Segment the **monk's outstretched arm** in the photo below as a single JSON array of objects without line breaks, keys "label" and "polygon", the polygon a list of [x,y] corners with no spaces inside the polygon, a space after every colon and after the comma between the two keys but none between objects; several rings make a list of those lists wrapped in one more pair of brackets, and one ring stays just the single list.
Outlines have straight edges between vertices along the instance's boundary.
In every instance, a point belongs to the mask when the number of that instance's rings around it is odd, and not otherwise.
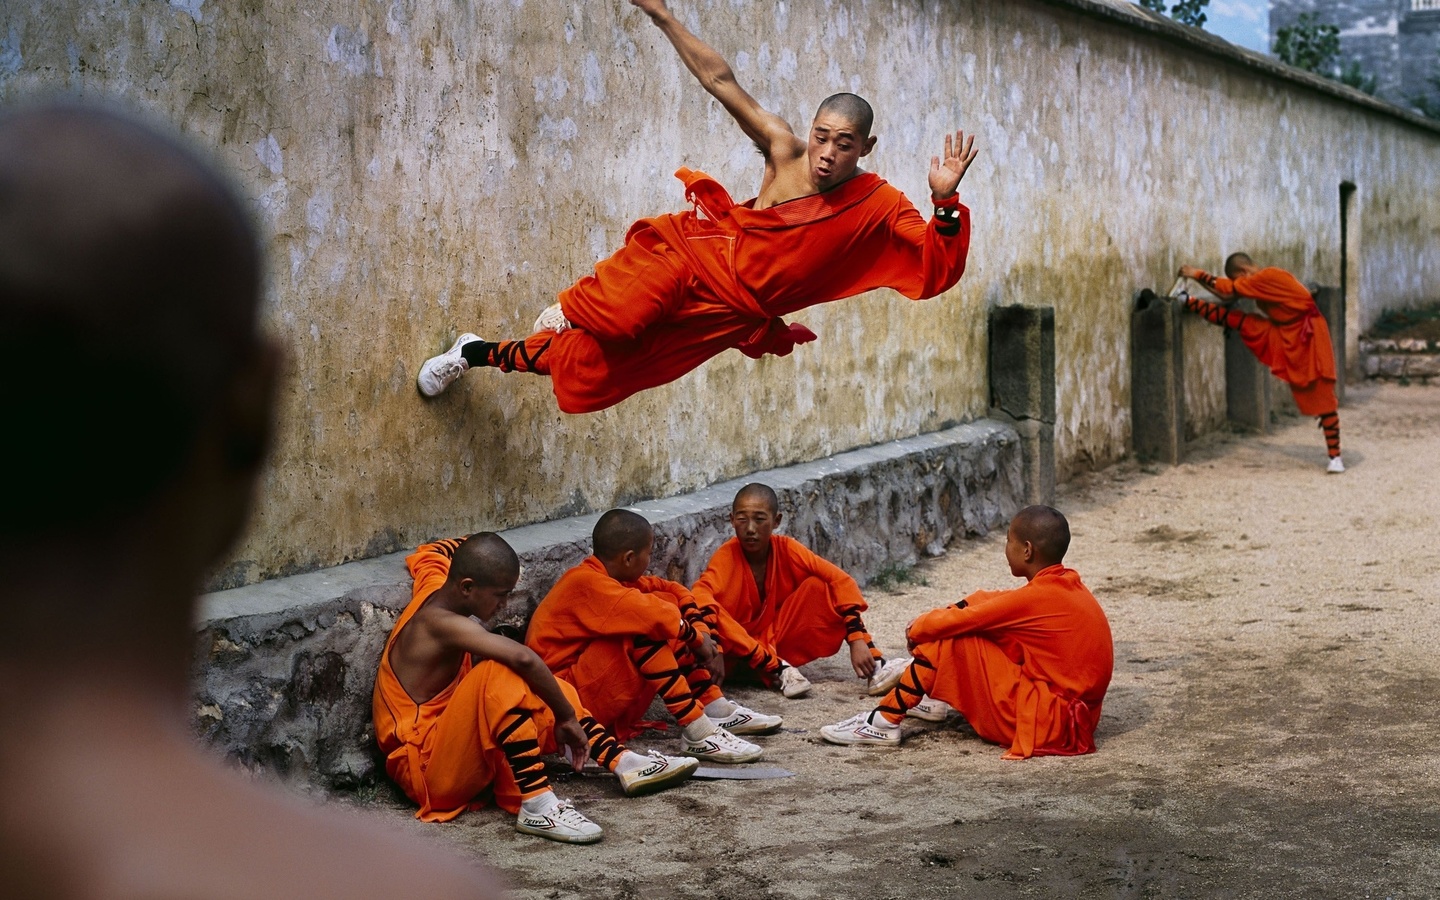
[{"label": "monk's outstretched arm", "polygon": [[1237,293],[1235,281],[1231,279],[1212,275],[1198,268],[1189,266],[1182,266],[1177,274],[1181,277],[1193,279],[1218,297],[1227,300],[1235,299]]},{"label": "monk's outstretched arm", "polygon": [[783,119],[766,110],[739,85],[729,64],[719,53],[692,33],[672,15],[663,0],[631,0],[632,4],[642,10],[660,29],[675,48],[682,61],[706,91],[716,98],[737,122],[742,130],[761,150],[767,159],[795,157],[804,151],[804,143]]},{"label": "monk's outstretched arm", "polygon": [[891,228],[901,264],[888,284],[908,298],[917,300],[933,297],[954,286],[964,273],[971,236],[970,211],[958,200],[958,186],[979,152],[975,147],[973,135],[967,138],[962,130],[945,138],[944,156],[932,157],[929,180],[936,216],[927,223],[917,210],[907,202],[897,209]]}]

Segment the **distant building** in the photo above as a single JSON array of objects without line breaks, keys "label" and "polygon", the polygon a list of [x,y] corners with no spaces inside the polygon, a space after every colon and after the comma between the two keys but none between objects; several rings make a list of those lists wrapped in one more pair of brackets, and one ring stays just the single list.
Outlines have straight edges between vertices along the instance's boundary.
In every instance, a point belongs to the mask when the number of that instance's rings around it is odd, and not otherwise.
[{"label": "distant building", "polygon": [[1440,108],[1440,89],[1432,79],[1440,79],[1440,0],[1271,0],[1269,25],[1272,47],[1279,29],[1293,24],[1302,13],[1316,13],[1319,23],[1337,25],[1340,29],[1342,67],[1358,60],[1363,72],[1376,76],[1377,96],[1404,106],[1412,105],[1416,97],[1426,97],[1433,108]]}]

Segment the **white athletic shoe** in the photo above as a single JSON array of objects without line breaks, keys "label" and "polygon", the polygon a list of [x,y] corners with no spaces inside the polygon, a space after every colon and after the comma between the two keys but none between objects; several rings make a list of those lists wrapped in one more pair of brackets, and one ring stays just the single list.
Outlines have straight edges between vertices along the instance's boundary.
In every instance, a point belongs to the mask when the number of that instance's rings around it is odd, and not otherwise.
[{"label": "white athletic shoe", "polygon": [[763,749],[757,745],[737,737],[724,729],[718,728],[705,738],[694,740],[682,736],[681,754],[708,762],[725,763],[744,763],[759,760],[763,755]]},{"label": "white athletic shoe", "polygon": [[779,686],[781,694],[788,699],[793,699],[801,697],[810,691],[812,684],[797,668],[787,665],[779,671]]},{"label": "white athletic shoe", "polygon": [[824,726],[820,729],[822,738],[829,743],[845,745],[866,745],[889,748],[895,748],[900,745],[902,733],[901,726],[891,724],[878,714],[878,710],[859,714],[836,724]]},{"label": "white athletic shoe", "polygon": [[668,756],[652,749],[648,754],[649,765],[644,768],[618,775],[623,792],[626,796],[633,797],[666,789],[689,779],[700,764],[699,759]]},{"label": "white athletic shoe", "polygon": [[417,385],[421,394],[427,397],[435,397],[442,393],[457,379],[468,370],[469,366],[461,354],[462,347],[468,343],[482,340],[472,333],[464,333],[459,336],[449,350],[444,353],[429,359],[423,364],[417,377]]},{"label": "white athletic shoe", "polygon": [[1327,473],[1332,474],[1337,474],[1345,472],[1345,467],[1340,456],[1330,458],[1327,468]]},{"label": "white athletic shoe", "polygon": [[874,671],[868,682],[867,691],[869,696],[883,696],[893,689],[911,662],[911,658],[903,657],[888,660]]},{"label": "white athletic shoe", "polygon": [[945,721],[953,709],[947,702],[926,696],[918,703],[906,710],[906,715],[923,721],[936,723]]},{"label": "white athletic shoe", "polygon": [[760,735],[773,734],[781,728],[783,721],[782,716],[767,715],[736,704],[736,710],[727,717],[714,719],[717,726],[735,735]]},{"label": "white athletic shoe", "polygon": [[603,829],[578,812],[570,801],[557,799],[549,809],[542,813],[528,812],[522,807],[515,824],[516,831],[566,843],[583,844],[595,843],[603,837]]},{"label": "white athletic shoe", "polygon": [[544,309],[533,324],[533,333],[552,332],[558,335],[573,327],[572,323],[566,318],[558,302]]}]

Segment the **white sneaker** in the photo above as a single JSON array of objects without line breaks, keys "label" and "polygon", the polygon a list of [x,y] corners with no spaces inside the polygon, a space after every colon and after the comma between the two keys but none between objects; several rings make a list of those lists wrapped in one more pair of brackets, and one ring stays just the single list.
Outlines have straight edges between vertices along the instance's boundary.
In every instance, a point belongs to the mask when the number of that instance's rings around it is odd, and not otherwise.
[{"label": "white sneaker", "polygon": [[737,737],[724,729],[718,728],[707,737],[696,740],[682,737],[681,754],[709,762],[724,763],[744,763],[759,760],[763,755],[763,749],[757,745]]},{"label": "white sneaker", "polygon": [[714,719],[718,727],[736,735],[758,735],[773,734],[781,728],[784,719],[780,716],[763,714],[737,704],[734,712],[727,717]]},{"label": "white sneaker", "polygon": [[1340,455],[1330,458],[1327,468],[1327,473],[1334,474],[1342,473],[1346,470]]},{"label": "white sneaker", "polygon": [[829,743],[845,745],[866,745],[889,748],[897,748],[901,741],[902,731],[900,725],[891,725],[876,710],[859,714],[836,724],[824,726],[820,729],[822,738]]},{"label": "white sneaker", "polygon": [[544,309],[533,324],[533,333],[552,332],[558,335],[573,327],[572,323],[566,318],[558,302]]},{"label": "white sneaker", "polygon": [[801,697],[810,691],[812,684],[796,667],[786,665],[779,673],[779,685],[782,695],[788,699],[793,699]]},{"label": "white sneaker", "polygon": [[514,825],[517,831],[561,842],[580,844],[589,844],[600,840],[604,831],[597,825],[578,812],[570,801],[557,799],[549,809],[542,813],[527,812],[523,806]]},{"label": "white sneaker", "polygon": [[663,790],[689,779],[700,764],[699,759],[668,756],[652,749],[648,754],[649,764],[645,768],[618,775],[623,793],[627,796],[632,797]]},{"label": "white sneaker", "polygon": [[417,385],[421,394],[427,397],[435,397],[442,393],[457,379],[468,370],[469,366],[461,354],[462,347],[468,343],[482,340],[472,333],[464,333],[459,336],[449,350],[444,353],[429,359],[423,364],[417,377]]},{"label": "white sneaker", "polygon": [[870,696],[883,696],[893,689],[911,662],[911,658],[903,657],[888,660],[874,671],[868,682],[867,691]]},{"label": "white sneaker", "polygon": [[947,702],[926,696],[918,703],[906,710],[906,715],[927,722],[944,722],[953,709]]}]

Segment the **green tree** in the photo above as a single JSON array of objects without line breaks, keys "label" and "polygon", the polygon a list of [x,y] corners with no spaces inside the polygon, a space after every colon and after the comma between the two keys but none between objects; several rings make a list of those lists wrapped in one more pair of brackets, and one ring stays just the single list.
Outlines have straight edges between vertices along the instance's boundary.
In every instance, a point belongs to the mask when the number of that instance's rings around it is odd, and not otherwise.
[{"label": "green tree", "polygon": [[1149,10],[1164,14],[1166,11],[1166,6],[1164,0],[1139,0],[1139,5]]},{"label": "green tree", "polygon": [[1285,63],[1310,72],[1325,74],[1331,71],[1333,62],[1340,52],[1339,28],[1332,24],[1319,22],[1316,13],[1302,13],[1294,24],[1278,29],[1273,50],[1274,54]]},{"label": "green tree", "polygon": [[1339,71],[1337,80],[1346,85],[1373,96],[1377,88],[1377,77],[1372,73],[1364,73],[1359,60],[1353,60]]},{"label": "green tree", "polygon": [[[1182,24],[1197,27],[1203,27],[1208,18],[1203,10],[1209,5],[1209,0],[1180,0],[1169,7],[1169,15],[1178,22]],[[1167,11],[1165,0],[1137,0],[1139,6],[1164,15]]]}]

